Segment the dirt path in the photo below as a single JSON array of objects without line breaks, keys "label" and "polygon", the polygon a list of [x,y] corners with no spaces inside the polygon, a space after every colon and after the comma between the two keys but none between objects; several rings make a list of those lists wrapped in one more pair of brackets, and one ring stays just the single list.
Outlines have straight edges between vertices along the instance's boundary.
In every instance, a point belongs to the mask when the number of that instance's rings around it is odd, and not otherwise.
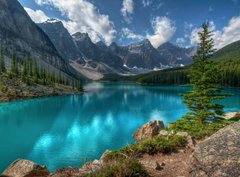
[{"label": "dirt path", "polygon": [[[151,156],[149,155],[145,155],[141,158],[139,159],[141,163],[145,166],[149,173],[151,175],[155,177],[187,177],[189,176],[188,172],[190,167],[191,161],[192,150],[190,149],[186,149],[188,150],[181,150],[177,153],[173,153],[170,155],[165,155],[159,154]],[[156,171],[157,163],[159,165],[157,170]]]}]

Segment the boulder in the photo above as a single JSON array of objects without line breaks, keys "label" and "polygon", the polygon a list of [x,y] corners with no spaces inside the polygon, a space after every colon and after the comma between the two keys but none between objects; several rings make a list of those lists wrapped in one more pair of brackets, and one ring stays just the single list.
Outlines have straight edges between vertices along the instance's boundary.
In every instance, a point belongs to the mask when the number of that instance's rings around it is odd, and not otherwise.
[{"label": "boulder", "polygon": [[161,121],[153,120],[155,121],[152,121],[144,125],[140,128],[133,134],[133,138],[137,139],[139,141],[150,139],[154,138],[153,137],[158,135],[160,130],[163,129],[164,129],[164,123]]},{"label": "boulder", "polygon": [[49,175],[49,177],[70,177],[74,176],[75,177],[80,177],[85,175],[81,173],[80,173],[79,169],[71,168],[73,167],[69,167],[67,168],[63,168],[59,169],[53,174]]},{"label": "boulder", "polygon": [[240,113],[237,112],[229,112],[225,113],[223,118],[229,120],[227,119],[231,119],[235,117],[236,116],[238,116],[236,115]]},{"label": "boulder", "polygon": [[240,122],[237,122],[222,129],[217,132],[216,133],[197,145],[194,153],[193,154],[193,160],[191,169],[190,174],[191,177],[229,177],[240,177]]},{"label": "boulder", "polygon": [[194,148],[195,150],[195,145],[197,144],[194,138],[191,136],[186,132],[177,132],[176,135],[179,136],[187,137],[187,147],[193,150]]},{"label": "boulder", "polygon": [[111,151],[107,149],[102,155],[100,159],[101,162],[102,160],[103,164],[106,160],[107,162],[106,158],[107,154],[111,153],[113,151]]},{"label": "boulder", "polygon": [[105,163],[101,160],[95,160],[92,162],[88,162],[83,165],[81,169],[79,169],[80,173],[85,174],[93,173],[102,169],[105,167]]},{"label": "boulder", "polygon": [[17,177],[47,177],[50,173],[48,169],[44,166],[41,166],[31,161],[20,159],[19,159],[15,161],[3,172],[2,176]]},{"label": "boulder", "polygon": [[159,136],[167,136],[171,133],[165,130],[161,130],[158,135]]}]

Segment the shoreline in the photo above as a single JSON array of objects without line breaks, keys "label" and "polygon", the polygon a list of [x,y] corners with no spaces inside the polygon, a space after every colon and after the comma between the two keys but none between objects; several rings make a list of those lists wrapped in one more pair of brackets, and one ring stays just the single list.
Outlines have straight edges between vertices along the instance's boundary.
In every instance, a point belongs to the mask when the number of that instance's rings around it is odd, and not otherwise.
[{"label": "shoreline", "polygon": [[86,93],[90,93],[89,92],[84,90],[85,91],[74,92],[70,93],[72,92],[66,93],[58,93],[39,95],[34,96],[18,97],[11,99],[5,101],[1,99],[1,96],[0,99],[0,104],[4,103],[8,103],[18,101],[22,101],[35,99],[42,98],[54,97],[58,96],[71,95],[78,95]]}]

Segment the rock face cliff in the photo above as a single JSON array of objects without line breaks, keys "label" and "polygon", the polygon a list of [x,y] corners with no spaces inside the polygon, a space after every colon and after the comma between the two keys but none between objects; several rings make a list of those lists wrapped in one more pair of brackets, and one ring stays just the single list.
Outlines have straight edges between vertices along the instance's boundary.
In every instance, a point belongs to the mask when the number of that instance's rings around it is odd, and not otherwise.
[{"label": "rock face cliff", "polygon": [[82,56],[80,51],[79,51],[67,29],[64,27],[62,22],[54,19],[50,19],[43,23],[39,23],[38,25],[48,36],[62,57],[67,60],[78,60],[82,61]]},{"label": "rock face cliff", "polygon": [[6,62],[9,62],[9,59],[14,51],[18,57],[22,59],[29,57],[36,59],[38,63],[40,63],[43,65],[49,65],[66,72],[68,72],[68,64],[61,58],[56,49],[48,37],[30,18],[21,5],[17,0],[0,0],[0,45],[3,51],[3,53],[6,58]]},{"label": "rock face cliff", "polygon": [[209,138],[198,144],[193,155],[193,166],[189,176],[194,177],[240,177],[240,122],[237,122],[220,130]]},{"label": "rock face cliff", "polygon": [[78,32],[78,33],[73,34],[73,38],[80,52],[81,51],[82,52],[87,59],[87,60],[92,67],[94,67],[94,65],[90,63],[101,63],[105,64],[114,69],[117,71],[121,71],[123,68],[123,62],[120,57],[118,57],[115,53],[111,52],[105,44],[101,42],[94,44],[89,37],[87,33],[82,33]]},{"label": "rock face cliff", "polygon": [[180,66],[192,64],[192,56],[196,53],[196,49],[194,47],[190,48],[182,48],[174,45],[169,42],[166,43],[158,47],[157,49],[162,58],[166,58],[165,59],[169,66]]}]

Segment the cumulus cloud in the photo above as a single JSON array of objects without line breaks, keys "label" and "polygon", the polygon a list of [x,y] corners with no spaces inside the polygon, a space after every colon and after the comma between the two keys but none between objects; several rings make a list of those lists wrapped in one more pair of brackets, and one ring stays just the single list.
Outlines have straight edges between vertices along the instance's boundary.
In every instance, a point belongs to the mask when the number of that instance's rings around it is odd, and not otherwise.
[{"label": "cumulus cloud", "polygon": [[175,33],[176,29],[172,20],[166,17],[155,17],[152,21],[152,27],[154,31],[154,35],[147,35],[147,37],[151,43],[155,48],[157,48],[162,44],[169,41]]},{"label": "cumulus cloud", "polygon": [[71,0],[65,1],[67,0],[35,0],[36,3],[40,5],[48,5],[56,8],[61,12],[63,16],[65,16],[70,20],[66,21],[63,21],[63,22],[65,26],[70,32],[70,33],[74,33],[79,31],[81,32],[85,32],[89,33],[89,35],[93,42],[97,42],[101,39],[103,39],[104,40],[106,44],[111,44],[109,43],[113,42],[116,37],[116,32],[115,28],[114,23],[110,20],[108,15],[102,14],[100,12],[94,5],[86,0]]},{"label": "cumulus cloud", "polygon": [[[216,27],[213,21],[210,22],[210,30],[214,31],[213,32],[213,37],[216,49],[220,49],[225,46],[234,42],[240,40],[240,16],[236,17],[234,17],[231,19],[230,20],[227,26],[226,26],[221,30],[216,30]],[[191,45],[195,45],[199,42],[198,33],[201,29],[202,28],[194,28],[192,32],[191,31],[190,39]]]},{"label": "cumulus cloud", "polygon": [[40,10],[33,11],[35,10],[29,9],[31,8],[24,7],[25,10],[31,18],[35,23],[41,23],[47,20],[48,19],[50,18],[42,11]]},{"label": "cumulus cloud", "polygon": [[152,0],[142,0],[143,7],[145,7],[149,6],[153,3]]},{"label": "cumulus cloud", "polygon": [[125,37],[129,39],[137,39],[141,40],[144,39],[144,36],[136,34],[131,30],[128,28],[122,28],[123,37]]},{"label": "cumulus cloud", "polygon": [[181,47],[184,47],[185,42],[186,42],[185,38],[180,38],[182,37],[176,39],[176,41],[177,45]]},{"label": "cumulus cloud", "polygon": [[131,23],[132,18],[131,15],[133,14],[134,10],[134,4],[133,0],[123,0],[121,11],[121,13],[127,23]]}]

